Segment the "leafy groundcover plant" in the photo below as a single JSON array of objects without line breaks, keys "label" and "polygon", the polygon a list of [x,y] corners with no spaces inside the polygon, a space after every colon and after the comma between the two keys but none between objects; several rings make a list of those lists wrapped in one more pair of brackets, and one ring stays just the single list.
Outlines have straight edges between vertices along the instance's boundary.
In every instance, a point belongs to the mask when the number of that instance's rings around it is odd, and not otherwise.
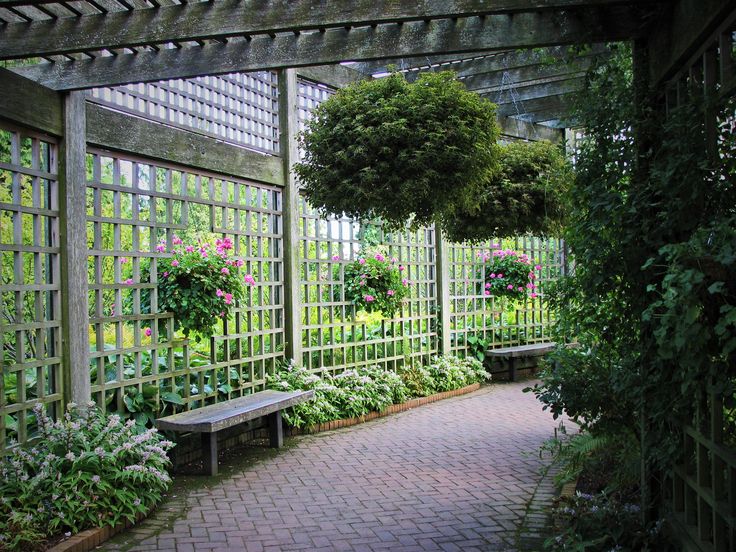
[{"label": "leafy groundcover plant", "polygon": [[386,259],[380,252],[365,258],[362,257],[346,266],[344,276],[345,298],[355,304],[358,310],[364,310],[368,312],[380,312],[387,316],[393,316],[400,307],[403,300],[408,296],[409,282],[405,275],[405,267],[397,262],[396,258]]},{"label": "leafy groundcover plant", "polygon": [[64,533],[75,533],[88,527],[115,525],[124,520],[134,521],[137,515],[149,512],[161,499],[172,481],[166,471],[169,461],[167,453],[174,445],[152,429],[140,434],[135,433],[133,419],[124,423],[118,415],[106,416],[91,403],[84,412],[71,402],[63,418],[55,422],[46,414],[42,405],[37,405],[34,411],[38,419],[39,437],[33,446],[13,448],[9,456],[0,460],[0,550],[23,551],[41,549],[45,539]]},{"label": "leafy groundcover plant", "polygon": [[328,374],[320,376],[290,362],[268,377],[269,388],[286,391],[309,389],[315,390],[315,399],[291,408],[284,412],[284,418],[289,425],[298,428],[345,418],[358,417],[376,411],[381,411],[392,404],[400,404],[412,397],[429,395],[438,392],[454,390],[478,382],[482,382],[491,378],[480,362],[473,358],[462,359],[450,356],[435,357],[428,367],[410,367],[397,374],[378,367],[366,367],[345,371],[336,375]]}]

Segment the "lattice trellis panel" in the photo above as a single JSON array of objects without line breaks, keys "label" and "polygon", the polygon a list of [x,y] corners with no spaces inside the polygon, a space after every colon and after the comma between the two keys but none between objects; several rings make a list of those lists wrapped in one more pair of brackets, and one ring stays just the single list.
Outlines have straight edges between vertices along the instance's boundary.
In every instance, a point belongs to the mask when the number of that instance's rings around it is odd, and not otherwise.
[{"label": "lattice trellis panel", "polygon": [[565,268],[565,249],[561,240],[543,240],[529,237],[505,240],[497,245],[527,254],[533,265],[541,265],[542,271],[536,271],[541,292],[540,297],[522,302],[512,302],[507,299],[488,298],[484,295],[483,278],[483,254],[492,250],[489,244],[476,246],[453,244],[449,246],[450,254],[451,350],[461,354],[466,353],[468,337],[475,336],[486,341],[490,347],[495,348],[548,341],[551,324],[554,320],[554,315],[543,301],[544,285],[560,277]]},{"label": "lattice trellis panel", "polygon": [[98,88],[91,91],[92,98],[97,102],[115,109],[163,122],[169,125],[200,132],[251,149],[271,154],[279,153],[278,94],[277,74],[273,72],[252,73],[239,73],[127,85],[111,88]]},{"label": "lattice trellis panel", "polygon": [[2,376],[0,380],[0,451],[15,441],[23,442],[32,437],[37,427],[33,407],[37,403],[46,404],[50,415],[58,416],[62,410],[63,367],[61,357],[60,248],[59,186],[57,180],[57,145],[48,139],[23,130],[0,125],[0,233],[2,317],[0,321],[0,350],[2,354]]},{"label": "lattice trellis panel", "polygon": [[304,131],[304,124],[309,118],[312,110],[335,93],[334,89],[326,85],[315,83],[314,82],[299,78],[297,95],[298,101],[298,116],[300,131]]},{"label": "lattice trellis panel", "polygon": [[[141,403],[155,414],[170,412],[174,406],[166,401],[167,393],[178,393],[188,409],[263,389],[265,374],[283,354],[282,222],[280,190],[250,182],[91,149],[88,155],[88,230],[93,399],[113,411],[131,411]],[[244,260],[243,273],[253,274],[258,284],[249,291],[249,299],[224,322],[211,340],[182,342],[175,339],[171,314],[156,311],[156,260],[172,251],[174,235],[190,240],[195,230],[233,239],[235,257]],[[151,290],[151,312],[141,308],[142,289]],[[155,250],[161,239],[167,243],[164,254]],[[166,331],[158,331],[164,320]]]},{"label": "lattice trellis panel", "polygon": [[311,370],[323,371],[379,364],[393,370],[412,360],[426,363],[431,355],[437,353],[435,238],[434,230],[424,229],[399,235],[383,233],[380,228],[373,228],[374,236],[380,245],[376,246],[389,258],[394,257],[404,266],[411,293],[401,312],[391,319],[371,318],[357,315],[355,306],[346,301],[342,284],[345,265],[374,249],[361,245],[363,230],[358,223],[346,218],[321,218],[303,199],[300,203],[301,226],[300,234],[301,281],[303,308],[303,364]]}]

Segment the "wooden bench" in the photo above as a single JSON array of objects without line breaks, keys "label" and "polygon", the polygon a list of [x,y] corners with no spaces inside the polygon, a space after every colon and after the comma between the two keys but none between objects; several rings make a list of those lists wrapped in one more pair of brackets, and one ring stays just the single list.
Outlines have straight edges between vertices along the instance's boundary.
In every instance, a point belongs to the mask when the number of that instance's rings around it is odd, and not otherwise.
[{"label": "wooden bench", "polygon": [[510,381],[516,381],[516,375],[515,358],[524,358],[538,356],[542,356],[550,352],[556,347],[556,343],[552,342],[540,343],[493,349],[488,349],[485,354],[488,358],[495,359],[500,358],[507,359],[509,364],[509,369],[508,373]]},{"label": "wooden bench", "polygon": [[283,431],[281,410],[311,399],[314,395],[314,390],[285,392],[273,390],[266,390],[249,395],[158,419],[155,423],[159,430],[200,433],[205,474],[216,475],[218,471],[218,455],[217,432],[221,430],[267,415],[271,448],[280,448],[283,444]]}]

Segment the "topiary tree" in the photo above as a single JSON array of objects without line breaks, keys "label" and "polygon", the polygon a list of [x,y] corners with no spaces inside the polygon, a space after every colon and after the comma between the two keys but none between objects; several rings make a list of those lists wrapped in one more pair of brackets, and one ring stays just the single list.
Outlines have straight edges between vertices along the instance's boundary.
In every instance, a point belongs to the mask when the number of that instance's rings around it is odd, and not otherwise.
[{"label": "topiary tree", "polygon": [[496,121],[496,106],[468,90],[449,72],[421,74],[415,83],[408,83],[401,74],[396,73],[384,78],[356,83],[343,89],[316,108],[301,137],[305,159],[294,167],[309,202],[324,214],[345,214],[358,219],[380,218],[391,228],[404,227],[409,220],[415,228],[441,219],[446,212],[473,212],[477,207],[479,195],[485,190],[489,175],[497,170],[499,128]]},{"label": "topiary tree", "polygon": [[527,233],[542,236],[560,232],[564,215],[564,196],[573,179],[573,172],[560,147],[548,142],[512,142],[500,147],[500,169],[487,180],[484,190],[479,194],[477,204],[473,210],[465,210],[460,206],[443,218],[442,225],[448,239],[458,242],[477,242],[495,238],[509,237]]}]

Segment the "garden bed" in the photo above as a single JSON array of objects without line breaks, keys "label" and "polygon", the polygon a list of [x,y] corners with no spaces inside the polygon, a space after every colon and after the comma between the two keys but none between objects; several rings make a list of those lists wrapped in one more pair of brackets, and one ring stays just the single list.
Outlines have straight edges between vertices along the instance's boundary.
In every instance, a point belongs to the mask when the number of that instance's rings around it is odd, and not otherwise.
[{"label": "garden bed", "polygon": [[393,414],[405,411],[420,406],[448,398],[466,394],[478,390],[482,384],[475,383],[455,390],[438,393],[424,397],[415,398],[399,404],[394,404],[390,405],[380,412],[372,412],[363,416],[357,417],[346,418],[318,424],[302,428],[296,428],[292,427],[287,430],[289,435],[296,435],[311,434],[343,428],[366,422]]},{"label": "garden bed", "polygon": [[115,526],[107,526],[88,529],[71,536],[47,548],[47,552],[88,552],[119,533],[131,527],[146,517],[144,514],[138,514],[135,522],[126,521]]}]

